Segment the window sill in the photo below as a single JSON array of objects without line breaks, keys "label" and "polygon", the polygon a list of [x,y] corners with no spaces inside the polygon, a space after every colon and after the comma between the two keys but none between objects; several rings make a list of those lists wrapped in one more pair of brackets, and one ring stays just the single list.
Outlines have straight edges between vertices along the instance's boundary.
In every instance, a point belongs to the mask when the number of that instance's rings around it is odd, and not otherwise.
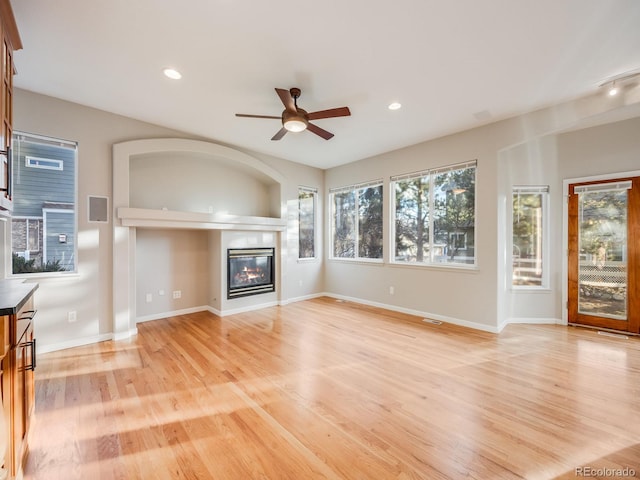
[{"label": "window sill", "polygon": [[320,263],[320,262],[319,258],[315,257],[313,258],[299,258],[297,259],[297,263],[301,264]]},{"label": "window sill", "polygon": [[36,279],[40,280],[45,279],[55,279],[80,278],[80,274],[77,272],[40,272],[38,273],[12,274],[9,274],[7,278],[10,279],[26,280],[31,279]]},{"label": "window sill", "polygon": [[384,264],[383,259],[373,259],[357,258],[353,259],[349,258],[329,258],[328,261],[332,263],[358,264],[366,265],[383,266]]},{"label": "window sill", "polygon": [[510,289],[511,292],[517,294],[547,294],[552,293],[553,290],[546,286],[540,287],[524,287],[526,286],[516,287],[512,286]]},{"label": "window sill", "polygon": [[478,273],[480,270],[478,266],[474,265],[438,263],[418,263],[396,262],[389,262],[389,265],[393,267],[400,268],[427,269],[438,270],[457,271],[469,273]]}]

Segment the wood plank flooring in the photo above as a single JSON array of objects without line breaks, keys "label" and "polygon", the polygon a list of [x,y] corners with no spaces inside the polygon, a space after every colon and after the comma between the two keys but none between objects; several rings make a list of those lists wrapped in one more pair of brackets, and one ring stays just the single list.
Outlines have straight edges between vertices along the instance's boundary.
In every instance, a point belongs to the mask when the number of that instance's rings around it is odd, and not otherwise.
[{"label": "wood plank flooring", "polygon": [[640,339],[621,340],[571,326],[509,325],[500,336],[449,325],[430,325],[415,317],[325,298],[221,318],[205,312],[139,324],[139,334],[131,341],[108,342],[41,355],[36,373],[36,415],[24,477],[31,480],[120,479],[196,479],[200,480],[307,479],[534,479],[579,478],[589,471],[592,478],[627,478],[610,474],[632,473],[640,479]]}]

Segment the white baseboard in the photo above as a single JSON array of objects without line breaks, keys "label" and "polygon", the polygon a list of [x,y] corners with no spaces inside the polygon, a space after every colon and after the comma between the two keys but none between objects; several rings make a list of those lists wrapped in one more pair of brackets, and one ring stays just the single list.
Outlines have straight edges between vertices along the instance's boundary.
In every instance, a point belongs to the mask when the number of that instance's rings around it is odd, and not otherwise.
[{"label": "white baseboard", "polygon": [[328,294],[324,293],[315,293],[317,294],[312,294],[296,297],[291,298],[279,302],[279,305],[284,306],[289,304],[312,299],[319,298],[324,296],[328,296]]},{"label": "white baseboard", "polygon": [[243,307],[221,311],[215,314],[221,317],[232,315],[240,313],[244,313],[274,306],[278,306],[280,303],[276,301],[270,302],[262,304]]},{"label": "white baseboard", "polygon": [[66,349],[83,346],[110,340],[113,340],[113,334],[109,333],[110,334],[104,334],[87,337],[84,337],[63,342],[42,345],[41,343],[37,343],[37,354],[43,354]]},{"label": "white baseboard", "polygon": [[383,303],[370,301],[366,300],[327,292],[321,295],[342,300],[376,307],[398,312],[422,317],[440,321],[491,333],[499,333],[498,327],[465,320],[433,313],[411,309]]},{"label": "white baseboard", "polygon": [[509,317],[505,322],[500,325],[500,332],[505,327],[510,324],[538,324],[542,325],[557,324],[563,324],[563,320],[555,318],[551,318],[519,317]]},{"label": "white baseboard", "polygon": [[183,315],[205,311],[210,311],[211,307],[207,306],[199,306],[185,309],[171,311],[155,314],[138,317],[136,319],[136,324],[139,323],[161,319],[167,318],[169,317]]},{"label": "white baseboard", "polygon": [[114,333],[113,336],[113,340],[115,341],[126,340],[132,337],[133,336],[137,335],[138,331],[135,327],[123,333]]}]

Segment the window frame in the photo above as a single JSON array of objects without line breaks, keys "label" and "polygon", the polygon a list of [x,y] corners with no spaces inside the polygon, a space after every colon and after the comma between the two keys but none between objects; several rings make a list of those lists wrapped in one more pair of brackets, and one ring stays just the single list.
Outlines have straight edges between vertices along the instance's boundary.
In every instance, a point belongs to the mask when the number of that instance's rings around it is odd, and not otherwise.
[{"label": "window frame", "polygon": [[[47,169],[45,170],[64,171],[64,164],[61,160],[30,156],[25,156],[25,166],[30,168]],[[56,164],[59,166],[51,166],[39,164],[38,162],[47,162]]]},{"label": "window frame", "polygon": [[[319,258],[318,253],[318,189],[313,187],[298,186],[298,262],[308,262],[315,261]],[[301,231],[301,225],[300,216],[301,212],[300,199],[302,193],[307,194],[311,194],[313,199],[313,219],[312,223],[313,231],[312,237],[313,245],[313,251],[314,255],[311,257],[300,257],[301,249],[300,250]]]},{"label": "window frame", "polygon": [[[390,177],[390,219],[390,234],[389,238],[390,252],[389,263],[395,266],[399,266],[415,268],[435,268],[477,270],[478,266],[477,240],[478,222],[477,212],[478,208],[477,196],[478,188],[478,164],[477,160],[463,162],[399,175]],[[436,177],[441,173],[474,168],[473,242],[474,254],[472,263],[435,261],[435,233],[434,226],[437,212],[435,207],[436,191]],[[427,201],[429,211],[427,219],[429,252],[427,260],[419,261],[396,260],[396,186],[398,182],[415,180],[420,178],[428,178],[429,189]],[[465,248],[469,243],[469,232],[450,232],[454,235],[464,234]]]},{"label": "window frame", "polygon": [[[329,189],[328,199],[329,205],[329,220],[330,224],[328,230],[330,247],[328,254],[329,260],[362,263],[367,263],[382,264],[384,261],[384,242],[382,246],[382,254],[379,258],[363,257],[359,256],[360,248],[359,239],[360,235],[359,228],[360,223],[359,210],[359,192],[369,188],[380,188],[382,197],[381,204],[381,224],[382,234],[381,241],[384,237],[385,226],[384,217],[384,179],[378,179],[370,181],[339,187]],[[335,195],[343,193],[355,193],[355,204],[354,209],[355,213],[354,226],[354,257],[343,257],[335,255],[335,220],[336,216],[334,199]]]},{"label": "window frame", "polygon": [[[20,142],[28,142],[68,149],[74,151],[73,165],[74,169],[73,176],[73,208],[69,210],[61,209],[61,213],[68,213],[73,215],[73,235],[71,239],[67,238],[67,243],[73,242],[73,269],[69,270],[26,273],[13,273],[13,243],[10,239],[10,245],[6,250],[9,258],[5,263],[5,273],[7,278],[33,278],[56,277],[66,277],[78,275],[78,249],[79,227],[78,212],[79,208],[78,185],[79,147],[78,142],[21,131],[14,131],[12,135],[12,146],[11,150],[12,158],[8,160],[14,162],[14,156],[21,154],[18,146]],[[43,253],[43,262],[46,247],[44,211],[57,212],[57,208],[43,205],[42,229],[40,233],[43,237],[40,247]],[[50,173],[64,171],[64,165],[61,169],[55,168],[29,165],[25,157],[25,167],[52,171]],[[41,158],[45,160],[52,161],[44,157],[37,157],[29,155],[24,156],[31,158]],[[17,171],[17,167],[12,174],[11,182],[13,182]],[[68,202],[60,201],[60,205],[68,204]],[[15,186],[14,189],[14,209],[15,205]]]},{"label": "window frame", "polygon": [[[511,200],[509,204],[511,221],[509,222],[510,236],[509,234],[510,252],[510,257],[509,268],[511,281],[510,288],[515,291],[537,291],[549,289],[550,275],[550,217],[550,194],[548,185],[514,185],[511,189]],[[515,262],[514,251],[516,246],[514,240],[514,219],[515,211],[513,206],[514,198],[516,194],[538,194],[541,198],[540,207],[541,211],[540,213],[541,217],[540,224],[542,232],[539,236],[541,255],[541,276],[539,285],[519,285],[514,283],[515,267]]]}]

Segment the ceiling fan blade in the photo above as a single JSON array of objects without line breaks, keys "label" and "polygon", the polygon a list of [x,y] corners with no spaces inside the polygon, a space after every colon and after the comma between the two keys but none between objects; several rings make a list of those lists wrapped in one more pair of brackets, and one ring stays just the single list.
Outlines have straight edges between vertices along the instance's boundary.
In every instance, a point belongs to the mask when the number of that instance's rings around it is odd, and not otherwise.
[{"label": "ceiling fan blade", "polygon": [[331,139],[334,135],[334,134],[327,131],[313,124],[309,123],[308,124],[307,129],[313,133],[327,140]]},{"label": "ceiling fan blade", "polygon": [[283,126],[271,139],[272,141],[276,141],[281,139],[287,132],[287,131]]},{"label": "ceiling fan blade", "polygon": [[238,117],[255,118],[274,119],[281,119],[281,116],[268,116],[262,115],[244,114],[240,114],[236,113],[235,115]]},{"label": "ceiling fan blade", "polygon": [[314,120],[328,118],[347,116],[352,115],[348,107],[339,107],[341,108],[336,108],[320,111],[312,112],[308,114],[308,120]]},{"label": "ceiling fan blade", "polygon": [[286,109],[296,112],[297,111],[294,100],[289,90],[275,88],[278,95],[284,105]]}]

